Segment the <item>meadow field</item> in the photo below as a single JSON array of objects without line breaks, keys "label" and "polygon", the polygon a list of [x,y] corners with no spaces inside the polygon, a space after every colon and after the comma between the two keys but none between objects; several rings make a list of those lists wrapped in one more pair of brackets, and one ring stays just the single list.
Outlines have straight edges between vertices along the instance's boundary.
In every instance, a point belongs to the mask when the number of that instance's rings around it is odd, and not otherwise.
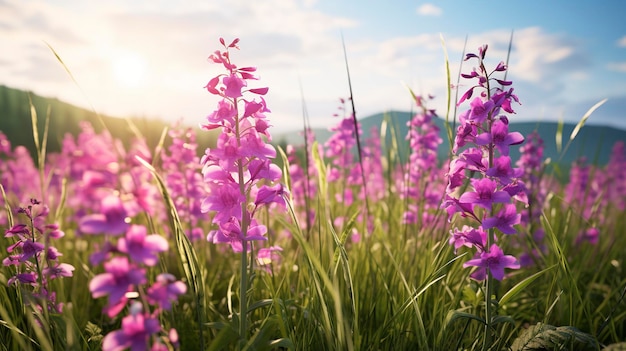
[{"label": "meadow field", "polygon": [[[388,119],[367,134],[362,131],[350,96],[339,100],[336,122],[327,141],[319,143],[304,116],[301,143],[282,147],[272,143],[271,100],[254,67],[237,66],[238,41],[220,41],[218,49],[208,59],[224,73],[207,78],[206,92],[221,99],[197,133],[214,133],[214,142],[205,151],[198,147],[196,130],[178,124],[165,129],[153,148],[136,127],[127,141],[115,138],[105,127],[82,122],[76,135],[65,134],[58,151],[48,151],[49,121],[31,106],[35,152],[13,143],[0,131],[0,224],[5,234],[0,240],[0,350],[516,350],[626,350],[626,215],[626,145],[616,142],[605,165],[580,158],[569,164],[543,157],[544,142],[538,132],[523,134],[509,127],[524,97],[515,95],[515,83],[506,79],[506,57],[494,67],[486,67],[487,45],[466,54],[462,76],[448,79],[464,90],[449,90],[449,111],[431,111],[428,97],[411,94],[416,105],[405,136]],[[560,151],[564,153],[601,102],[590,108],[568,136],[557,130]],[[445,139],[434,119],[445,118]],[[449,151],[443,159],[438,151],[445,146]]]}]

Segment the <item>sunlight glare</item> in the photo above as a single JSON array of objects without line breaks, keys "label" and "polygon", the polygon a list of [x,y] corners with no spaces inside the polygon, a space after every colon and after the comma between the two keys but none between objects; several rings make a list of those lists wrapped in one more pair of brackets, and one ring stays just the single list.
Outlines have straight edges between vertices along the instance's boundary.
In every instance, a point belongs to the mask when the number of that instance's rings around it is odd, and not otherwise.
[{"label": "sunlight glare", "polygon": [[146,70],[146,62],[142,57],[135,53],[123,53],[116,56],[113,60],[112,66],[115,79],[121,85],[127,88],[137,88],[141,86],[144,81]]}]

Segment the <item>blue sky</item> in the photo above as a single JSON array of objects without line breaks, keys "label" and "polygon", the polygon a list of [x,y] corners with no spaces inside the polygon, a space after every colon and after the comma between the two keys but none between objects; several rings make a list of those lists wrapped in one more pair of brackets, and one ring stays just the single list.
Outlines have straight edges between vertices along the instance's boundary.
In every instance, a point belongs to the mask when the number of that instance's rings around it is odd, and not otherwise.
[{"label": "blue sky", "polygon": [[[407,86],[418,93],[435,95],[430,105],[441,115],[445,115],[446,89],[442,36],[449,56],[453,75],[457,76],[462,50],[467,36],[467,50],[474,51],[482,44],[489,44],[488,61],[493,64],[505,59],[510,35],[514,33],[509,76],[522,103],[512,120],[568,121],[576,123],[589,108],[602,99],[609,99],[587,122],[626,128],[626,25],[621,16],[626,13],[626,2],[618,1],[452,1],[265,0],[253,1],[134,1],[28,0],[18,1],[0,0],[0,42],[4,50],[0,58],[0,84],[25,89],[83,106],[93,105],[99,112],[116,116],[137,115],[172,121],[182,118],[186,124],[200,124],[217,102],[202,88],[211,77],[219,73],[219,67],[208,63],[206,57],[218,48],[218,38],[241,38],[241,51],[234,53],[235,63],[258,66],[261,85],[269,86],[268,105],[272,111],[271,118],[277,132],[300,129],[301,111],[300,81],[312,124],[319,127],[330,127],[340,99],[349,95],[340,36],[345,37],[358,117],[362,117],[387,110],[411,110],[412,103]],[[81,85],[77,88],[43,42],[54,46]],[[471,65],[465,65],[463,71],[471,71]]]}]

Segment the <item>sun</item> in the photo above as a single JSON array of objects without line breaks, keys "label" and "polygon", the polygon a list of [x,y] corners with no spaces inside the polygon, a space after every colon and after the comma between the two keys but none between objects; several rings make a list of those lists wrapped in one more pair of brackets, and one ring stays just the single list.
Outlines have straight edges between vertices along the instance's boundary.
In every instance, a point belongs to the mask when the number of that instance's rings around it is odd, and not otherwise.
[{"label": "sun", "polygon": [[145,79],[146,71],[146,62],[138,53],[126,52],[115,56],[112,63],[113,74],[117,83],[126,88],[136,88],[141,87]]}]

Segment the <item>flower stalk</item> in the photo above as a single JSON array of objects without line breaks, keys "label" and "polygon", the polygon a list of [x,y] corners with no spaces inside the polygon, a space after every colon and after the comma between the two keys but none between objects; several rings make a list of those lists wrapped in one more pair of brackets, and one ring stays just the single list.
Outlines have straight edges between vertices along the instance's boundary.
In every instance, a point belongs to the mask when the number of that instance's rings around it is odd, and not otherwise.
[{"label": "flower stalk", "polygon": [[[459,116],[460,122],[452,151],[456,156],[451,160],[445,201],[442,206],[447,211],[449,222],[456,212],[479,223],[477,228],[465,226],[459,231],[456,227],[451,233],[450,244],[454,245],[456,251],[463,246],[476,249],[476,253],[472,259],[465,263],[464,267],[479,267],[469,277],[484,282],[485,306],[483,349],[487,351],[492,345],[493,319],[497,313],[492,303],[492,297],[495,293],[495,280],[503,280],[505,268],[520,269],[520,263],[516,257],[504,254],[497,239],[497,231],[510,236],[516,232],[513,226],[520,224],[521,216],[517,211],[513,200],[529,205],[526,188],[519,179],[524,172],[520,169],[511,167],[509,152],[510,146],[522,144],[525,138],[518,132],[508,132],[508,119],[504,113],[515,113],[511,106],[512,101],[519,102],[512,88],[505,90],[512,82],[494,77],[494,73],[507,71],[507,66],[501,61],[493,71],[488,72],[484,64],[487,46],[479,48],[479,54],[467,53],[466,60],[477,59],[479,64],[470,74],[461,74],[465,79],[477,79],[478,83],[465,92],[458,103],[459,105],[472,97],[475,91],[479,91],[479,95],[470,101],[470,108]],[[492,88],[490,83],[496,81],[500,87]],[[467,191],[467,181],[474,191]]]},{"label": "flower stalk", "polygon": [[[269,126],[265,113],[269,111],[262,96],[267,93],[268,88],[247,88],[248,81],[257,79],[253,74],[257,69],[253,67],[237,67],[231,60],[230,51],[238,48],[239,38],[226,45],[225,39],[219,39],[224,51],[216,51],[208,59],[215,63],[222,64],[226,71],[211,79],[205,87],[208,92],[221,98],[215,111],[207,116],[207,123],[202,126],[206,130],[220,129],[216,148],[207,148],[201,161],[204,180],[209,189],[209,194],[201,204],[202,212],[214,212],[213,223],[218,227],[208,233],[207,240],[216,243],[229,243],[234,251],[240,253],[241,259],[240,265],[239,324],[240,348],[244,347],[247,341],[248,329],[247,321],[249,280],[254,268],[254,241],[266,241],[267,228],[257,222],[254,216],[259,206],[275,204],[285,208],[284,196],[288,191],[280,184],[273,184],[282,178],[282,171],[270,160],[276,157],[276,150],[263,139],[270,141]],[[253,98],[244,98],[244,94]]]}]

